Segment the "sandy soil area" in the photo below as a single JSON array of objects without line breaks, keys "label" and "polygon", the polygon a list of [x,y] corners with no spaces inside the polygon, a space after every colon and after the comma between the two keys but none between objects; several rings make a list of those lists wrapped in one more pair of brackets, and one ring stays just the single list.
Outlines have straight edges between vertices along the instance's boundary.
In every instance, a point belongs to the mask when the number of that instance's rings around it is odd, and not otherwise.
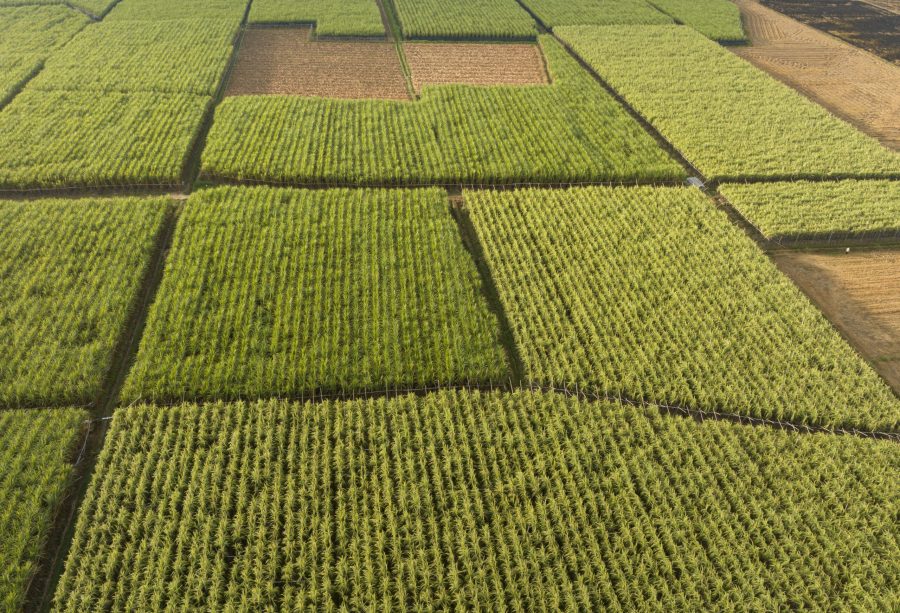
[{"label": "sandy soil area", "polygon": [[543,85],[549,82],[546,69],[540,47],[534,44],[445,43],[406,43],[404,47],[415,90],[420,93],[423,86],[442,84],[501,85]]},{"label": "sandy soil area", "polygon": [[287,95],[350,98],[408,99],[408,93],[396,49],[391,42],[351,41],[314,41],[310,39],[311,28],[250,28],[245,33],[234,70],[225,95]]},{"label": "sandy soil area", "polygon": [[900,149],[900,68],[875,56],[765,7],[752,0],[735,0],[741,10],[752,45],[744,47],[729,47],[732,51],[796,89],[893,149]]},{"label": "sandy soil area", "polygon": [[773,256],[778,267],[794,281],[819,307],[834,325],[889,383],[900,395],[900,250],[873,250],[846,253],[778,253]]}]

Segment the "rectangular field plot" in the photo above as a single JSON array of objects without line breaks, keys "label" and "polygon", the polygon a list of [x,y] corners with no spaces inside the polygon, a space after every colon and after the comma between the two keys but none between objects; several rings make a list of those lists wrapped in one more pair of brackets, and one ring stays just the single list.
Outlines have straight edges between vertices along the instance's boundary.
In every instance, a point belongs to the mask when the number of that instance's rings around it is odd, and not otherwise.
[{"label": "rectangular field plot", "polygon": [[184,167],[211,98],[186,94],[73,92],[69,91],[47,92],[26,88],[0,114],[0,190],[88,186],[174,186],[180,184]]},{"label": "rectangular field plot", "polygon": [[88,404],[96,400],[146,270],[168,207],[168,199],[112,199],[0,201],[0,356],[0,406],[48,406]]},{"label": "rectangular field plot", "polygon": [[822,425],[894,430],[900,425],[900,401],[797,289],[739,229],[700,192],[691,188],[587,188],[566,190],[470,191],[464,194],[529,379],[543,384],[579,386],[607,396],[623,396],[695,408]]},{"label": "rectangular field plot", "polygon": [[796,92],[691,29],[677,26],[631,26],[614,28],[572,27],[555,29],[558,34],[668,140],[709,179],[720,180],[752,178],[823,178],[900,177],[900,154],[886,148]]},{"label": "rectangular field plot", "polygon": [[850,254],[830,252],[783,252],[773,256],[778,265],[811,299],[860,352],[865,355],[896,392],[900,395],[900,273],[900,250],[884,250],[854,251]]},{"label": "rectangular field plot", "polygon": [[24,610],[29,582],[37,567],[59,503],[70,479],[71,467],[70,460],[88,413],[77,409],[47,409],[43,410],[0,410],[0,609],[7,611]]},{"label": "rectangular field plot", "polygon": [[44,69],[29,87],[45,90],[78,90],[82,91],[187,93],[212,96],[216,92],[233,50],[233,41],[237,33],[239,23],[223,20],[168,20],[157,23],[142,21],[105,22],[87,28],[48,60]]},{"label": "rectangular field plot", "polygon": [[[104,23],[113,21],[126,20],[154,21],[184,19],[225,19],[236,26],[240,23],[247,9],[248,0],[203,0],[203,2],[186,2],[182,0],[120,0],[105,18]],[[256,0],[254,4],[260,1]]]},{"label": "rectangular field plot", "polygon": [[550,82],[539,45],[508,43],[499,44],[481,43],[433,43],[405,43],[404,51],[416,91],[420,94],[423,87],[431,85],[463,84],[487,86],[506,85],[545,85]]},{"label": "rectangular field plot", "polygon": [[896,474],[900,466],[895,442],[806,434],[661,416],[658,412],[523,392],[508,395],[444,392],[436,395],[338,403],[294,404],[279,401],[166,408],[142,407],[118,411],[80,514],[70,554],[55,596],[55,610],[74,613],[103,609],[129,611],[155,610],[159,602],[178,610],[313,610],[712,611],[748,608],[771,611],[790,609],[889,610],[900,596],[896,520],[900,505]]},{"label": "rectangular field plot", "polygon": [[415,185],[427,182],[471,184],[635,179],[652,180],[684,178],[684,171],[598,83],[549,36],[541,40],[553,84],[545,87],[473,87],[456,85],[427,88],[421,100],[412,103],[376,100],[329,100],[275,96],[227,98],[219,105],[203,156],[203,177],[210,179],[260,180],[301,185]]},{"label": "rectangular field plot", "polygon": [[516,0],[393,0],[404,37],[409,39],[464,40],[482,39],[491,40],[534,40],[537,34],[535,22]]},{"label": "rectangular field plot", "polygon": [[825,239],[867,236],[900,236],[900,182],[871,180],[867,181],[848,180],[835,182],[785,182],[746,184],[722,184],[718,191],[748,220],[768,238],[778,241],[786,239]]},{"label": "rectangular field plot", "polygon": [[346,36],[380,37],[386,34],[382,16],[376,0],[254,0],[249,15],[250,24],[314,24],[317,35],[325,37]]},{"label": "rectangular field plot", "polygon": [[409,95],[396,48],[392,42],[356,41],[312,41],[309,27],[289,28],[266,27],[246,29],[236,61],[225,95],[288,95],[359,99],[359,98],[408,99]]},{"label": "rectangular field plot", "polygon": [[524,4],[548,27],[572,25],[616,25],[639,24],[673,24],[672,18],[651,6],[643,0],[524,0]]},{"label": "rectangular field plot", "polygon": [[228,398],[309,394],[314,391],[370,390],[431,384],[500,381],[508,376],[507,360],[499,341],[499,324],[488,308],[474,263],[466,252],[443,190],[327,190],[311,191],[232,187],[196,192],[182,214],[164,275],[124,396],[130,399]]}]

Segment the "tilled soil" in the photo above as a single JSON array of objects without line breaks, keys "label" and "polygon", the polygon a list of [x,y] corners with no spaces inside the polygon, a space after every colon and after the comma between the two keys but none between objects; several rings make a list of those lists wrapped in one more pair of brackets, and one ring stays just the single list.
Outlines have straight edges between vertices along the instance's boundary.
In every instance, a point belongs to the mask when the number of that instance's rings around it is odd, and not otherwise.
[{"label": "tilled soil", "polygon": [[397,51],[393,43],[364,41],[312,41],[310,28],[266,28],[249,28],[245,33],[234,69],[226,91],[226,96],[247,95],[290,95],[358,99],[362,98],[403,99],[409,98]]},{"label": "tilled soil", "polygon": [[900,9],[896,0],[869,0],[865,2],[861,0],[760,0],[767,6],[809,25],[819,29],[895,63],[900,63]]},{"label": "tilled soil", "polygon": [[746,29],[752,46],[729,47],[732,51],[796,89],[893,149],[900,149],[900,68],[877,57],[759,4],[754,0],[735,0],[741,10]]},{"label": "tilled soil", "polygon": [[423,86],[445,84],[496,85],[546,85],[549,81],[540,47],[534,44],[447,43],[406,43],[404,49],[416,92],[421,92]]},{"label": "tilled soil", "polygon": [[823,312],[834,325],[889,383],[900,395],[900,250],[875,250],[866,252],[836,253],[780,253],[773,256],[777,264]]}]

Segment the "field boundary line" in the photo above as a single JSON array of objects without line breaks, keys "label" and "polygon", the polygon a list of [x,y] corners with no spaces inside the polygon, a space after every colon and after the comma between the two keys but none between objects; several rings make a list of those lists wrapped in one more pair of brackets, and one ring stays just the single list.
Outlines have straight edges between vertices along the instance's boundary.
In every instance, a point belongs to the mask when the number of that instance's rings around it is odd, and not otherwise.
[{"label": "field boundary line", "polygon": [[223,101],[234,70],[246,31],[253,0],[248,0],[245,9],[243,16],[232,44],[232,50],[227,67],[220,80],[217,90],[209,101],[206,111],[189,148],[182,172],[182,182],[185,193],[190,193],[202,170],[202,155],[205,149],[208,136],[213,124],[217,107]]},{"label": "field boundary line", "polygon": [[516,382],[511,378],[504,382],[494,382],[436,383],[432,385],[386,387],[382,389],[366,389],[342,391],[320,391],[314,390],[304,393],[282,394],[267,394],[205,398],[185,396],[181,399],[157,400],[139,398],[118,406],[116,410],[127,410],[135,406],[146,405],[161,408],[170,408],[188,404],[208,405],[218,403],[251,403],[267,401],[280,401],[296,403],[317,403],[329,401],[348,401],[374,399],[390,399],[410,395],[423,396],[442,391],[469,391],[513,393],[519,391],[526,391],[558,394],[586,401],[603,401],[640,408],[656,409],[667,415],[693,418],[699,421],[721,421],[748,426],[767,427],[804,434],[826,434],[892,441],[900,444],[900,432],[814,425],[797,422],[745,415],[725,411],[709,410],[634,398],[626,395],[602,394],[576,385],[563,387],[526,380]]},{"label": "field boundary line", "polygon": [[91,414],[91,419],[87,420],[81,449],[74,461],[69,485],[57,508],[54,520],[36,569],[31,578],[26,595],[26,605],[31,610],[50,611],[55,590],[63,569],[71,544],[79,508],[86,493],[99,455],[102,450],[111,417],[118,403],[121,388],[134,361],[149,311],[161,283],[167,257],[171,247],[181,208],[180,203],[172,202],[155,237],[153,252],[145,270],[128,319],[117,341],[110,369],[105,378],[101,392]]}]

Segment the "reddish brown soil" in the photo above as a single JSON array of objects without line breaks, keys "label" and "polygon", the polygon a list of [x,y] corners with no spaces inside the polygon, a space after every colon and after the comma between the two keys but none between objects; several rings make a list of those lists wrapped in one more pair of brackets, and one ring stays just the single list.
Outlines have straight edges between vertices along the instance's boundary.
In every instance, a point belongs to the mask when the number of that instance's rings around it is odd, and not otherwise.
[{"label": "reddish brown soil", "polygon": [[408,43],[403,46],[412,76],[414,88],[419,93],[425,85],[454,84],[489,85],[544,85],[549,82],[542,54],[539,47],[534,44],[447,43]]},{"label": "reddish brown soil", "polygon": [[752,44],[746,47],[730,47],[734,52],[822,105],[891,148],[900,149],[900,67],[759,4],[753,0],[735,0],[742,12],[745,27]]},{"label": "reddish brown soil", "polygon": [[819,307],[834,325],[900,395],[900,251],[890,250],[875,251],[843,253],[781,253],[773,256],[779,268],[793,280]]},{"label": "reddish brown soil", "polygon": [[408,92],[395,46],[388,42],[363,42],[311,41],[311,28],[267,28],[249,28],[245,33],[226,95],[287,95],[341,98],[363,98],[408,99]]}]

